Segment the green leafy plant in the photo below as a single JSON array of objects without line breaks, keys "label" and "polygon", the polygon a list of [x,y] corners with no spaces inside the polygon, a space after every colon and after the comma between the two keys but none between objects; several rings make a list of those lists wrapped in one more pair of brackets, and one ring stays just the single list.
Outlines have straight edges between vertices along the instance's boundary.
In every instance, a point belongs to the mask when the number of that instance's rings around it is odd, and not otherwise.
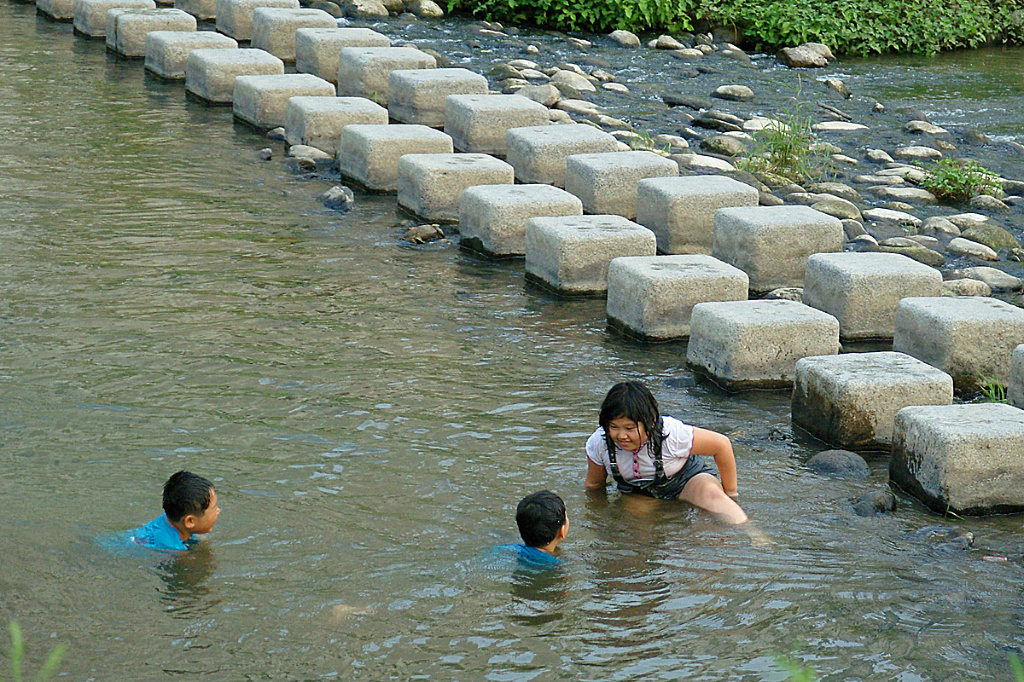
[{"label": "green leafy plant", "polygon": [[829,168],[829,155],[827,150],[813,146],[815,135],[812,129],[812,119],[802,113],[799,107],[792,111],[788,111],[760,130],[753,133],[754,145],[750,156],[737,162],[737,167],[759,176],[776,176],[790,182],[801,183],[810,180],[817,180],[827,173]]},{"label": "green leafy plant", "polygon": [[978,194],[991,194],[997,197],[1001,192],[1001,182],[997,176],[972,160],[945,158],[936,162],[929,168],[925,168],[925,175],[920,185],[934,194],[939,201],[951,203],[961,203]]},{"label": "green leafy plant", "polygon": [[994,378],[990,377],[983,377],[981,385],[979,389],[982,397],[982,402],[995,403],[1008,403],[1007,392],[1007,387]]},{"label": "green leafy plant", "polygon": [[776,664],[789,674],[788,679],[792,682],[816,682],[817,678],[817,673],[812,667],[803,665],[791,658],[779,656],[775,658]]},{"label": "green leafy plant", "polygon": [[1024,682],[1024,668],[1019,657],[1015,654],[1010,654],[1010,660],[1011,668],[1013,669],[1015,682]]},{"label": "green leafy plant", "polygon": [[[11,639],[11,645],[8,653],[9,663],[9,678],[0,677],[0,682],[22,682],[26,679],[23,673],[23,665],[25,654],[24,642],[20,626],[16,622],[11,621],[9,627]],[[66,651],[64,645],[58,645],[49,654],[41,669],[31,678],[32,682],[44,682],[52,678]]]}]

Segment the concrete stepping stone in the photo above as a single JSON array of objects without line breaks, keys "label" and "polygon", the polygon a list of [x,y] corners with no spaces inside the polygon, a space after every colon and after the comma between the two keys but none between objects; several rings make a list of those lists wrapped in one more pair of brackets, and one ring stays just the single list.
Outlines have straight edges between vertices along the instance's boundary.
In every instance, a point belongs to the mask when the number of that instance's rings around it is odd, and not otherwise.
[{"label": "concrete stepping stone", "polygon": [[693,306],[705,302],[746,300],[748,292],[748,279],[746,273],[707,255],[692,255],[639,256],[614,258],[608,269],[607,317],[611,327],[643,341],[663,341],[688,338],[690,334],[690,322]]},{"label": "concrete stepping stone", "polygon": [[390,47],[390,39],[382,34],[367,28],[336,28],[299,28],[295,33],[295,67],[297,72],[310,73],[333,83],[337,83],[340,52],[344,47]]},{"label": "concrete stepping stone", "polygon": [[712,255],[746,272],[750,280],[751,292],[763,293],[782,287],[803,287],[807,257],[814,253],[842,251],[845,231],[840,220],[806,206],[781,205],[723,208],[715,212]]},{"label": "concrete stepping stone", "polygon": [[266,130],[285,125],[285,109],[290,98],[299,96],[310,97],[335,97],[335,88],[333,84],[310,74],[275,74],[273,75],[250,75],[237,77],[234,82],[233,103],[234,116],[258,129]]},{"label": "concrete stepping stone", "polygon": [[694,306],[691,316],[686,360],[690,367],[709,376],[726,390],[788,388],[793,384],[796,362],[804,357],[837,354],[839,350],[839,323],[833,316],[800,303],[787,300],[751,300],[745,301],[700,303]]},{"label": "concrete stepping stone", "polygon": [[1007,385],[1007,399],[1010,404],[1020,408],[1024,408],[1024,344],[1016,346],[1011,356],[1010,376]]},{"label": "concrete stepping stone", "polygon": [[212,48],[194,50],[189,53],[186,63],[185,87],[187,92],[209,104],[231,104],[234,93],[234,82],[237,76],[260,75],[275,75],[284,73],[284,65],[281,60],[262,50],[254,49],[242,49],[232,50]]},{"label": "concrete stepping stone", "polygon": [[840,337],[844,340],[871,339],[891,339],[894,332],[897,305],[901,299],[909,297],[937,297],[942,292],[942,275],[938,270],[897,253],[842,252],[813,254],[807,259],[804,283],[803,303],[834,315],[840,321]]},{"label": "concrete stepping stone", "polygon": [[448,95],[485,94],[489,91],[486,77],[464,68],[448,68],[426,69],[392,70],[389,75],[388,92],[388,110],[391,118],[402,123],[425,125],[436,128],[443,128],[445,123],[445,100]]},{"label": "concrete stepping stone", "polygon": [[144,68],[158,77],[170,80],[183,80],[186,76],[186,66],[189,53],[198,49],[238,49],[238,43],[234,39],[213,31],[154,31],[146,34]]},{"label": "concrete stepping stone", "polygon": [[398,205],[421,218],[432,222],[454,222],[458,221],[461,196],[466,188],[478,185],[512,185],[514,181],[514,170],[506,162],[485,154],[455,153],[429,154],[405,154],[398,159],[397,193]]},{"label": "concrete stepping stone", "polygon": [[897,308],[893,344],[893,350],[906,353],[950,374],[958,391],[975,391],[987,380],[994,380],[1006,386],[1009,376],[1011,354],[1024,340],[1024,310],[1000,300],[984,297],[922,297],[901,299]]},{"label": "concrete stepping stone", "polygon": [[299,0],[216,0],[216,27],[218,31],[239,41],[250,41],[252,37],[252,24],[254,9],[261,7],[300,8]]},{"label": "concrete stepping stone", "polygon": [[404,154],[450,154],[454,150],[451,138],[442,132],[426,126],[409,125],[351,124],[344,127],[340,138],[337,159],[341,174],[355,181],[367,190],[377,192],[396,192],[398,188],[398,162]]},{"label": "concrete stepping stone", "polygon": [[364,98],[354,97],[312,96],[294,96],[287,101],[284,126],[287,140],[290,145],[308,145],[319,149],[335,157],[338,153],[339,141],[345,126],[352,124],[363,124],[386,125],[389,119],[387,109]]},{"label": "concrete stepping stone", "polygon": [[939,514],[978,515],[1024,512],[1024,410],[1000,402],[935,406],[904,407],[896,416],[889,470],[890,480]]},{"label": "concrete stepping stone", "polygon": [[476,252],[494,259],[524,257],[526,225],[530,218],[578,215],[583,215],[582,204],[578,198],[558,188],[543,184],[524,184],[511,186],[502,184],[469,187],[461,194],[459,219],[460,245],[465,250]]},{"label": "concrete stepping stone", "polygon": [[115,8],[108,11],[106,15],[106,41],[108,49],[124,57],[137,58],[144,58],[146,54],[146,37],[151,31],[173,31],[192,32],[196,31],[197,23],[193,16],[181,10],[168,8],[152,9],[137,9]]},{"label": "concrete stepping stone", "polygon": [[797,360],[791,410],[792,422],[818,438],[837,447],[856,450],[875,449],[888,449],[892,442],[895,416],[901,408],[913,405],[950,405],[953,398],[953,380],[948,374],[906,354],[890,351],[807,357]]},{"label": "concrete stepping stone", "polygon": [[637,222],[652,230],[657,235],[659,252],[667,254],[710,254],[713,246],[715,212],[720,208],[759,205],[759,192],[755,188],[725,176],[652,177],[638,182]]},{"label": "concrete stepping stone", "polygon": [[445,101],[444,131],[452,137],[456,149],[473,153],[484,153],[504,157],[507,149],[507,130],[514,128],[544,125],[551,123],[547,107],[526,97],[514,94],[467,94],[449,96]]},{"label": "concrete stepping stone", "polygon": [[412,47],[345,47],[340,50],[337,77],[339,96],[359,96],[368,98],[383,106],[388,106],[388,89],[390,72],[396,70],[423,69],[432,69],[436,67],[436,59],[432,56]]},{"label": "concrete stepping stone", "polygon": [[620,215],[630,220],[636,217],[639,181],[651,177],[678,177],[678,165],[672,160],[648,151],[622,151],[571,155],[566,160],[565,189],[581,198],[586,213]]},{"label": "concrete stepping stone", "polygon": [[337,29],[337,20],[325,11],[317,9],[305,8],[258,7],[254,9],[252,19],[252,32],[251,45],[255,48],[263,49],[286,62],[294,62],[296,58],[296,34],[299,29],[306,28]]},{"label": "concrete stepping stone", "polygon": [[106,39],[106,12],[111,9],[155,9],[157,4],[152,0],[74,0],[73,10],[74,30],[84,36],[96,39]]},{"label": "concrete stepping stone", "polygon": [[517,180],[524,183],[541,183],[565,188],[566,159],[577,154],[611,152],[618,151],[618,140],[611,135],[590,125],[583,124],[545,125],[510,128],[506,137],[506,159],[515,169]]},{"label": "concrete stepping stone", "polygon": [[173,5],[175,9],[179,9],[190,14],[200,21],[206,21],[215,20],[216,16],[216,0],[174,0]]},{"label": "concrete stepping stone", "polygon": [[52,20],[60,22],[72,22],[74,18],[74,0],[35,0],[37,11]]},{"label": "concrete stepping stone", "polygon": [[525,236],[525,275],[527,281],[560,294],[570,296],[593,295],[605,295],[607,291],[607,276],[609,265],[614,259],[625,256],[654,256],[656,252],[656,239],[651,231],[619,215],[582,215],[574,216],[533,218],[528,221]]}]

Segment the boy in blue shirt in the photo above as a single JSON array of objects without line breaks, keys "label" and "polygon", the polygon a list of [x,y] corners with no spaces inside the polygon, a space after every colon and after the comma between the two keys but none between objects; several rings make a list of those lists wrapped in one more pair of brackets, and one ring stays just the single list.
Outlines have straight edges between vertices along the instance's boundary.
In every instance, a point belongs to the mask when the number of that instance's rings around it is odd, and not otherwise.
[{"label": "boy in blue shirt", "polygon": [[564,503],[560,497],[552,492],[545,490],[526,495],[519,503],[516,512],[516,522],[524,544],[508,544],[501,547],[515,552],[521,565],[533,568],[545,568],[559,565],[562,561],[554,555],[559,544],[566,538],[569,526]]},{"label": "boy in blue shirt", "polygon": [[162,551],[185,552],[199,540],[192,535],[207,533],[212,529],[220,513],[216,492],[211,482],[206,478],[183,470],[172,475],[165,484],[163,490],[163,508],[165,513],[147,524],[130,532],[128,538],[138,545]]}]

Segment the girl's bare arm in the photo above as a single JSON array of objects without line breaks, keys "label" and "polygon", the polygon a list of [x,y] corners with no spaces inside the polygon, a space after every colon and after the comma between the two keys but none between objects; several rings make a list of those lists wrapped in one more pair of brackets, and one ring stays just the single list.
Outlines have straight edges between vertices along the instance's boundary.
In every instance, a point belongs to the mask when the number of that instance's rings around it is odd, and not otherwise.
[{"label": "girl's bare arm", "polygon": [[690,452],[697,455],[713,457],[720,475],[723,489],[730,497],[737,497],[737,476],[735,459],[731,442],[727,436],[714,431],[694,427],[693,444]]}]

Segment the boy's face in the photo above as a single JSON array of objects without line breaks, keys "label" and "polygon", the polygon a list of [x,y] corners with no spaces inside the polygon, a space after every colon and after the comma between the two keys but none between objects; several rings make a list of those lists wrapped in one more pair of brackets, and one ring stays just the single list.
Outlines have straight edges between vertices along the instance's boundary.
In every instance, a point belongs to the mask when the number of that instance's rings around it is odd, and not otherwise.
[{"label": "boy's face", "polygon": [[215,490],[211,490],[211,497],[209,505],[202,515],[186,515],[186,525],[192,533],[202,534],[210,532],[216,522],[220,512],[217,495]]},{"label": "boy's face", "polygon": [[618,446],[626,450],[635,451],[639,449],[647,440],[647,435],[643,424],[624,417],[619,417],[610,421],[608,425],[609,435]]}]

